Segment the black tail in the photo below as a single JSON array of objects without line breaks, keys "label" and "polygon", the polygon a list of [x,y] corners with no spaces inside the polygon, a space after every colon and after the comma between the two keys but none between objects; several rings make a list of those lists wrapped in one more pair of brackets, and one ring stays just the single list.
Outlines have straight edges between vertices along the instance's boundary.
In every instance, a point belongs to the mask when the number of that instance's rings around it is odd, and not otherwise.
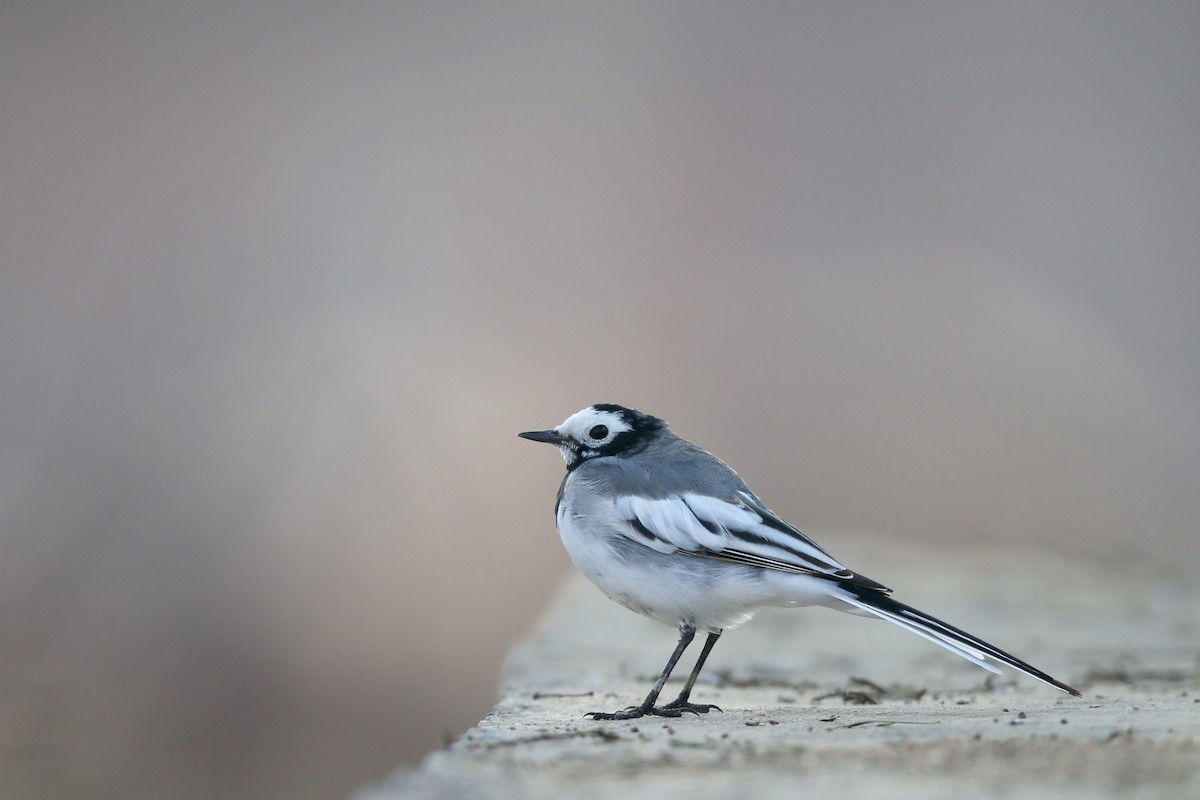
[{"label": "black tail", "polygon": [[904,604],[877,590],[848,584],[839,584],[844,593],[840,598],[845,602],[904,628],[931,641],[984,668],[997,674],[1001,672],[986,660],[990,658],[1018,670],[1046,684],[1080,698],[1080,692],[1008,653],[960,629]]}]

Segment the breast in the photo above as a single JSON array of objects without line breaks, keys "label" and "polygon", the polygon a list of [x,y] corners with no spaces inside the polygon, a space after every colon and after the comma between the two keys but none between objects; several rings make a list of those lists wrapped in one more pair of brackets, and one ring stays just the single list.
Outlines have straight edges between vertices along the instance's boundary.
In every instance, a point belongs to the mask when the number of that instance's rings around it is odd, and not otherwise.
[{"label": "breast", "polygon": [[739,566],[678,552],[669,554],[659,553],[624,536],[615,529],[615,513],[610,502],[599,499],[589,491],[581,501],[571,497],[571,488],[568,484],[565,501],[559,508],[558,527],[564,546],[576,567],[609,598],[631,610],[674,627],[685,620],[706,631],[726,629],[749,619],[753,613],[771,600],[759,569]]}]

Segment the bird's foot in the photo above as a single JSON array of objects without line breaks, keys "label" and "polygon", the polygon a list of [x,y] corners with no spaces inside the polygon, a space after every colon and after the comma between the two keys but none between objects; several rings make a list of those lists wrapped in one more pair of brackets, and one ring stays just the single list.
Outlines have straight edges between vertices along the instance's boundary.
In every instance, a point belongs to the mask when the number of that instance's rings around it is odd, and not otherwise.
[{"label": "bird's foot", "polygon": [[685,713],[700,714],[707,713],[711,710],[721,710],[718,706],[709,704],[695,704],[687,702],[681,702],[677,700],[664,706],[632,706],[618,712],[589,712],[583,716],[599,721],[637,719],[646,716],[654,716],[672,718],[681,718]]},{"label": "bird's foot", "polygon": [[655,710],[653,707],[639,706],[631,706],[621,711],[613,712],[590,712],[584,715],[585,718],[589,718],[600,721],[637,719],[649,714],[653,714]]},{"label": "bird's foot", "polygon": [[662,708],[669,710],[675,710],[686,713],[701,714],[705,714],[712,710],[724,713],[721,708],[714,704],[697,704],[686,701],[677,699]]}]

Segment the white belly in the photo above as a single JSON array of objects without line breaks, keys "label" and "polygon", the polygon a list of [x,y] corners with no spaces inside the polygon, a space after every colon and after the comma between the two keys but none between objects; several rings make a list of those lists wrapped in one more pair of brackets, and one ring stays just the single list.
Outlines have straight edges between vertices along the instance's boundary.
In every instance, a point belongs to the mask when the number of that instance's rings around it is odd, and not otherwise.
[{"label": "white belly", "polygon": [[807,605],[829,601],[823,581],[735,564],[713,558],[679,552],[663,554],[631,540],[609,528],[597,517],[568,516],[560,513],[558,527],[563,544],[576,567],[611,599],[634,611],[673,627],[688,621],[703,631],[721,631],[746,621],[762,607],[775,605]]}]

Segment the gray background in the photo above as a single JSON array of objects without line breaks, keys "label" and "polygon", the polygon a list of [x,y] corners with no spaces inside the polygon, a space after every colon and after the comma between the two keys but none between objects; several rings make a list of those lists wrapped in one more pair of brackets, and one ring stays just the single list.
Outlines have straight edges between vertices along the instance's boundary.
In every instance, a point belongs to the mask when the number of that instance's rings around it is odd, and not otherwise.
[{"label": "gray background", "polygon": [[[329,797],[381,776],[476,721],[491,705],[501,655],[528,628],[569,566],[553,532],[551,506],[562,463],[513,433],[553,425],[587,403],[621,402],[662,416],[736,466],[770,505],[831,547],[860,531],[906,541],[1006,542],[1153,570],[1189,570],[1197,563],[1200,448],[1200,102],[1200,6],[1194,3],[824,4],[639,4],[195,3],[134,1],[116,4],[6,2],[0,9],[0,786],[6,796]],[[859,569],[900,589],[921,577],[890,574],[886,550]]]}]

